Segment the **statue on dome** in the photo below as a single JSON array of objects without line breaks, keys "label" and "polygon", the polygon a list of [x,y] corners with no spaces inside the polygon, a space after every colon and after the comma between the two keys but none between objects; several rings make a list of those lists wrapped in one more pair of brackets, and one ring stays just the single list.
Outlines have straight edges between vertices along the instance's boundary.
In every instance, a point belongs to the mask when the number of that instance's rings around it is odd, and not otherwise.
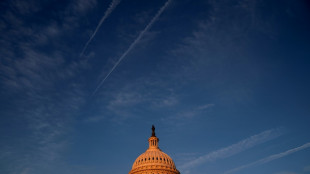
[{"label": "statue on dome", "polygon": [[155,128],[153,124],[152,127],[152,137],[155,137]]}]

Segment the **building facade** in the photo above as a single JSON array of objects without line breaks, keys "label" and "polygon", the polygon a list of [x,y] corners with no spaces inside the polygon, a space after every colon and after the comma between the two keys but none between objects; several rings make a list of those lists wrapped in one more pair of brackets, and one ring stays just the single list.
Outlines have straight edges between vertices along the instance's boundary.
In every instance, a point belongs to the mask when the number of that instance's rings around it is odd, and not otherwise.
[{"label": "building facade", "polygon": [[155,132],[155,128],[156,127],[152,126],[152,134],[150,138],[148,140],[149,144],[149,148],[142,154],[136,159],[129,174],[180,174],[180,173],[176,168],[174,163],[171,157],[159,149],[158,144],[159,139],[156,137]]}]

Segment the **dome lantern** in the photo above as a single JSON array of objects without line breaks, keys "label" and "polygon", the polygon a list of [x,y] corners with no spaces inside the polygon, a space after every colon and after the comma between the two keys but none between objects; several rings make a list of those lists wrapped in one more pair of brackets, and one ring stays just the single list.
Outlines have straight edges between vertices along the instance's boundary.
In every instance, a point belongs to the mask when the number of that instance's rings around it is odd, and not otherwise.
[{"label": "dome lantern", "polygon": [[148,139],[149,143],[149,149],[158,149],[158,143],[159,139],[156,137],[155,132],[155,128],[153,124],[152,127],[152,134],[150,138]]}]

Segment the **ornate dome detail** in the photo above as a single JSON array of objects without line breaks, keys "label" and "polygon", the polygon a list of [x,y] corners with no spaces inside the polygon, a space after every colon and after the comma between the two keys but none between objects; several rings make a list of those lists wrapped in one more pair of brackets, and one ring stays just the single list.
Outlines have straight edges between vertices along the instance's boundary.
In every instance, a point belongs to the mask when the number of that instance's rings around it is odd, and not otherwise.
[{"label": "ornate dome detail", "polygon": [[174,163],[171,157],[165,153],[161,151],[158,147],[158,143],[159,139],[155,136],[155,128],[156,127],[152,126],[152,136],[148,139],[149,143],[149,148],[142,154],[136,159],[129,174],[180,174],[180,173],[176,168]]}]

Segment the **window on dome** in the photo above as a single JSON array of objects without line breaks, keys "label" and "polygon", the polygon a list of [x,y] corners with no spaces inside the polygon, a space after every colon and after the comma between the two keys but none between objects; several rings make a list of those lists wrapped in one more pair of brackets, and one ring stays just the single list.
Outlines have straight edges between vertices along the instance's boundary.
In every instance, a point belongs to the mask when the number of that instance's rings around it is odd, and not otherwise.
[{"label": "window on dome", "polygon": [[150,160],[150,159],[151,158],[147,159]]},{"label": "window on dome", "polygon": [[154,157],[151,159],[154,160]]},{"label": "window on dome", "polygon": [[156,160],[158,160],[158,157],[156,157]]}]

